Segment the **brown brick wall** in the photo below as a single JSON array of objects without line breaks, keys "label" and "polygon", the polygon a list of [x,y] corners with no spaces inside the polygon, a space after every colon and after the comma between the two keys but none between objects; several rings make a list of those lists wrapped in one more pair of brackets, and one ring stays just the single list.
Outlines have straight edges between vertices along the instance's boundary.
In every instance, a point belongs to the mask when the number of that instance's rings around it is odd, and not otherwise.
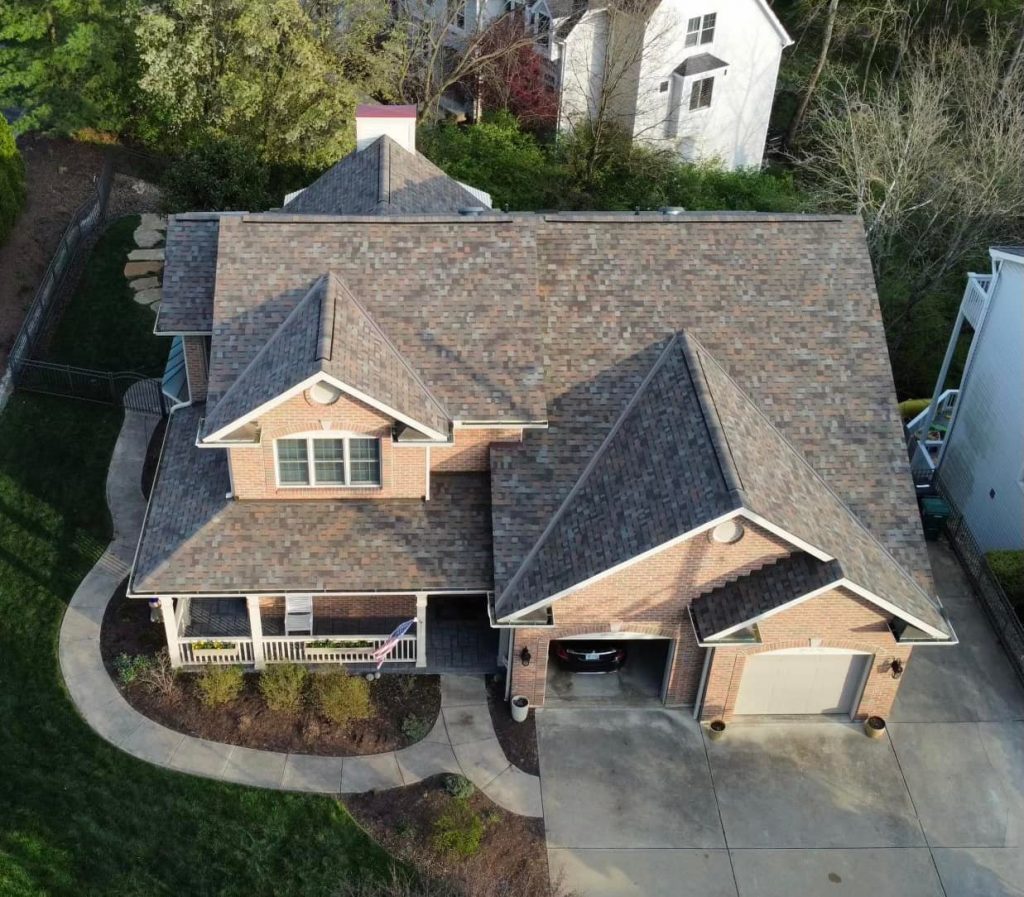
[{"label": "brown brick wall", "polygon": [[863,694],[854,715],[858,720],[870,715],[888,716],[901,682],[892,678],[890,662],[897,657],[906,664],[911,654],[910,647],[898,645],[889,629],[885,612],[858,596],[843,589],[836,589],[758,623],[762,641],[759,645],[716,648],[710,668],[701,717],[706,720],[716,718],[731,719],[742,680],[746,656],[789,648],[823,647],[857,650],[872,653],[871,667]]},{"label": "brown brick wall", "polygon": [[184,357],[190,398],[194,402],[201,402],[207,399],[208,376],[207,345],[211,337],[206,336],[183,336],[183,343]]},{"label": "brown brick wall", "polygon": [[520,442],[522,438],[522,428],[488,429],[473,429],[456,428],[453,433],[454,441],[451,447],[430,447],[431,471],[439,472],[488,471],[490,467],[490,444],[500,442]]},{"label": "brown brick wall", "polygon": [[[304,395],[298,395],[276,407],[258,420],[262,431],[261,445],[251,447],[233,447],[228,450],[234,491],[239,499],[283,498],[287,499],[368,498],[423,498],[426,493],[426,458],[424,448],[403,447],[395,449],[391,437],[392,420],[361,402],[343,396],[334,404],[325,406],[310,402]],[[294,434],[310,432],[329,434],[333,431],[379,437],[381,445],[381,487],[319,488],[278,488],[276,483],[274,439]]]},{"label": "brown brick wall", "polygon": [[[695,596],[733,577],[757,568],[774,558],[787,555],[791,549],[783,541],[750,523],[743,539],[730,546],[713,542],[706,532],[655,554],[555,602],[553,609],[555,628],[516,630],[512,674],[513,693],[527,696],[535,706],[543,706],[549,644],[550,640],[595,632],[632,631],[675,639],[675,650],[667,691],[667,703],[674,705],[694,703],[705,651],[697,645],[686,609]],[[528,646],[533,659],[529,667],[523,667],[518,658],[523,647]]]}]

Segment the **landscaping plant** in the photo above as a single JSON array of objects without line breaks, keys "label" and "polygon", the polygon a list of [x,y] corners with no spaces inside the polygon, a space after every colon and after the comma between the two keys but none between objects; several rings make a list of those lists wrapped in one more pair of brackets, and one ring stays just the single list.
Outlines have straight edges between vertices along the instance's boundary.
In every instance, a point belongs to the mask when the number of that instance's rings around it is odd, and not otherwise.
[{"label": "landscaping plant", "polygon": [[316,707],[320,714],[330,721],[339,725],[353,720],[370,718],[372,714],[369,685],[363,678],[350,676],[345,669],[341,668],[325,673],[317,674],[313,680],[313,694]]},{"label": "landscaping plant", "polygon": [[434,823],[434,845],[440,851],[455,853],[464,857],[472,856],[479,850],[485,827],[483,821],[465,800],[458,799],[451,802],[447,808]]},{"label": "landscaping plant", "polygon": [[180,682],[177,670],[172,666],[167,648],[165,647],[160,649],[147,666],[139,675],[139,682],[148,690],[163,697],[171,699],[177,698],[180,693]]},{"label": "landscaping plant", "polygon": [[461,800],[465,800],[472,796],[476,789],[472,782],[467,778],[460,774],[450,774],[445,776],[444,783],[444,787],[448,794],[457,799]]},{"label": "landscaping plant", "polygon": [[208,707],[220,706],[237,698],[241,691],[243,684],[243,671],[240,666],[232,665],[219,666],[210,664],[203,672],[198,679],[198,686],[202,703]]},{"label": "landscaping plant", "polygon": [[305,667],[294,663],[271,665],[259,676],[259,688],[267,707],[271,710],[295,714],[300,711],[309,674]]},{"label": "landscaping plant", "polygon": [[120,684],[126,687],[138,683],[152,664],[152,659],[144,655],[130,655],[122,653],[114,660],[114,665]]},{"label": "landscaping plant", "polygon": [[25,170],[23,161],[16,145],[13,133],[2,113],[0,113],[0,246],[4,243],[11,230],[24,202],[26,194],[25,185]]},{"label": "landscaping plant", "polygon": [[410,713],[402,722],[402,733],[412,742],[417,742],[423,739],[429,732],[431,728],[430,721]]}]

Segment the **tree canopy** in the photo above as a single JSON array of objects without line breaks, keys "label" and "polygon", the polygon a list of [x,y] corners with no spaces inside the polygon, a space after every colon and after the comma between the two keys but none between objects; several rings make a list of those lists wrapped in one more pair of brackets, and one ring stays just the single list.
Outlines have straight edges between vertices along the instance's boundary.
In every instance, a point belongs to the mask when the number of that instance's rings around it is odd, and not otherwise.
[{"label": "tree canopy", "polygon": [[6,240],[22,207],[25,197],[24,164],[16,145],[13,133],[4,116],[0,114],[0,245]]}]

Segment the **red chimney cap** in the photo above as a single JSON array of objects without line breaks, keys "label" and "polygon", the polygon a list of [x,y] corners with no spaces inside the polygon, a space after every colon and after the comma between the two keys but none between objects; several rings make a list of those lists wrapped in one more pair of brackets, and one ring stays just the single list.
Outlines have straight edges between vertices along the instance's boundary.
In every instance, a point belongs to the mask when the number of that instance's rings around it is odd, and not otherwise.
[{"label": "red chimney cap", "polygon": [[385,105],[359,104],[356,113],[357,118],[417,118],[417,107],[413,105]]}]

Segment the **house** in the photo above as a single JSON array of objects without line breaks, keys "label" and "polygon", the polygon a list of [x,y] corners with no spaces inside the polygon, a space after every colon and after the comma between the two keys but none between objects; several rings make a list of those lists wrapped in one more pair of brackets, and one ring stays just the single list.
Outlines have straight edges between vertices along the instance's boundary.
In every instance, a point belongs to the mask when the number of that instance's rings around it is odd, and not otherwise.
[{"label": "house", "polygon": [[[998,246],[990,249],[992,269],[988,274],[970,274],[930,405],[907,425],[914,471],[925,479],[937,474],[946,492],[963,514],[969,529],[983,551],[1024,548],[1024,364],[1021,357],[1024,326],[1024,247]],[[946,389],[951,365],[966,334],[970,334],[966,359],[958,387]]]},{"label": "house", "polygon": [[[609,639],[626,644],[650,701],[692,706],[701,718],[754,714],[887,714],[914,648],[955,644],[955,633],[933,590],[903,443],[878,305],[860,223],[850,216],[653,213],[508,214],[461,207],[460,188],[401,145],[390,148],[388,192],[363,171],[387,136],[367,142],[276,213],[172,216],[168,227],[164,295],[156,330],[183,338],[190,398],[171,414],[128,591],[159,606],[173,663],[347,662],[359,670],[400,621],[416,620],[386,661],[385,669],[488,672],[506,667],[511,691],[538,706],[554,700],[552,654],[565,639]],[[423,206],[394,208],[396,196],[423,197]]]}]

